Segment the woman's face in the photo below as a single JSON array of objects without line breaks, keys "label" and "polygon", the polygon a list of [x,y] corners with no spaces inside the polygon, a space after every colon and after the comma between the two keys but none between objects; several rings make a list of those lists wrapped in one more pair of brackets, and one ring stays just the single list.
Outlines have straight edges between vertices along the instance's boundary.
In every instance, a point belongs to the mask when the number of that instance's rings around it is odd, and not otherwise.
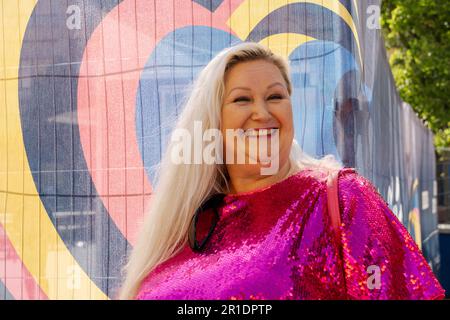
[{"label": "woman's face", "polygon": [[[259,143],[259,139],[266,139],[268,148],[267,152],[271,159],[278,157],[278,168],[282,168],[288,159],[294,135],[292,111],[292,107],[287,85],[278,67],[273,63],[263,60],[254,60],[256,61],[240,62],[229,69],[225,75],[225,92],[221,111],[222,121],[221,129],[224,139],[224,162],[228,153],[234,153],[234,164],[227,164],[228,170],[240,175],[255,174],[261,167],[260,159],[257,155],[256,164],[249,164],[249,142],[253,139]],[[238,148],[234,139],[227,139],[226,129],[243,129],[246,149],[243,151]],[[245,164],[237,164],[237,152],[245,152]],[[271,149],[271,139],[276,142],[275,135],[278,128],[278,148]],[[269,130],[259,130],[265,128]],[[268,132],[268,137],[264,134]]]}]

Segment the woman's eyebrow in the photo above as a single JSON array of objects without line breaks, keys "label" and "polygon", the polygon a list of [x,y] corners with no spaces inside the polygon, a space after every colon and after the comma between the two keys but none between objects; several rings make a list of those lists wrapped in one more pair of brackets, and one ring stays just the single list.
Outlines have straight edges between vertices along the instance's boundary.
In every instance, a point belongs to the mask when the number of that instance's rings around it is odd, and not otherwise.
[{"label": "woman's eyebrow", "polygon": [[273,83],[266,88],[269,89],[278,85],[284,87],[282,88],[286,88],[287,87],[280,82],[275,82]]},{"label": "woman's eyebrow", "polygon": [[[251,89],[247,87],[236,87],[232,89],[231,89],[229,93],[228,92],[228,97],[231,93],[231,92],[237,89],[240,89],[250,91]],[[279,85],[283,86],[284,87],[285,87],[282,83],[278,82],[274,82],[276,83],[273,83],[266,88],[269,89],[274,86]]]},{"label": "woman's eyebrow", "polygon": [[231,93],[232,92],[235,90],[239,90],[238,89],[250,91],[252,89],[245,87],[238,87],[231,89],[227,96],[229,96]]}]

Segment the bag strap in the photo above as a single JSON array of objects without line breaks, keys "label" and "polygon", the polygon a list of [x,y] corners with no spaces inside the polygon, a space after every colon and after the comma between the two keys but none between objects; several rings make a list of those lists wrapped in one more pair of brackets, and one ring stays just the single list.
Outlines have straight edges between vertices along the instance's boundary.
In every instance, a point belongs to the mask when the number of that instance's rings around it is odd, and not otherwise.
[{"label": "bag strap", "polygon": [[333,170],[329,172],[327,182],[327,199],[328,209],[330,216],[332,225],[334,229],[338,231],[341,224],[341,218],[339,206],[338,189],[338,181],[340,170]]}]

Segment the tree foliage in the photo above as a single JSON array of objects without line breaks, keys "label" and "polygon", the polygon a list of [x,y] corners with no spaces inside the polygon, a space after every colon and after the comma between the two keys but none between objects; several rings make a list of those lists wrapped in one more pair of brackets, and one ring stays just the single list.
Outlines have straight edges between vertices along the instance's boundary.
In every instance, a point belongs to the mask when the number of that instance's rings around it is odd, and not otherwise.
[{"label": "tree foliage", "polygon": [[404,101],[410,104],[424,122],[435,134],[435,147],[450,147],[450,73],[449,69],[450,59],[450,1],[446,0],[382,0],[381,20],[386,46],[390,54],[389,60],[397,87],[401,97]]}]

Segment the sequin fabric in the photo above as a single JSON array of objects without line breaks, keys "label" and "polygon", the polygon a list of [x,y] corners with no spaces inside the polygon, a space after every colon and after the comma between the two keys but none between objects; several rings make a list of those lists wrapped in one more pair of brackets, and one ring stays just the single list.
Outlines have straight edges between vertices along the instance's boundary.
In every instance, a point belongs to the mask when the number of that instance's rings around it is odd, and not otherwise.
[{"label": "sequin fabric", "polygon": [[326,171],[308,168],[300,171],[275,184],[250,192],[227,195],[219,210],[220,219],[203,252],[194,252],[187,243],[181,252],[158,266],[143,281],[135,299],[177,299],[186,300],[203,299],[244,300],[272,299],[443,299],[445,293],[411,236],[372,184],[352,168],[340,169],[338,186],[341,217],[341,225],[338,233],[332,226],[327,208]]}]

